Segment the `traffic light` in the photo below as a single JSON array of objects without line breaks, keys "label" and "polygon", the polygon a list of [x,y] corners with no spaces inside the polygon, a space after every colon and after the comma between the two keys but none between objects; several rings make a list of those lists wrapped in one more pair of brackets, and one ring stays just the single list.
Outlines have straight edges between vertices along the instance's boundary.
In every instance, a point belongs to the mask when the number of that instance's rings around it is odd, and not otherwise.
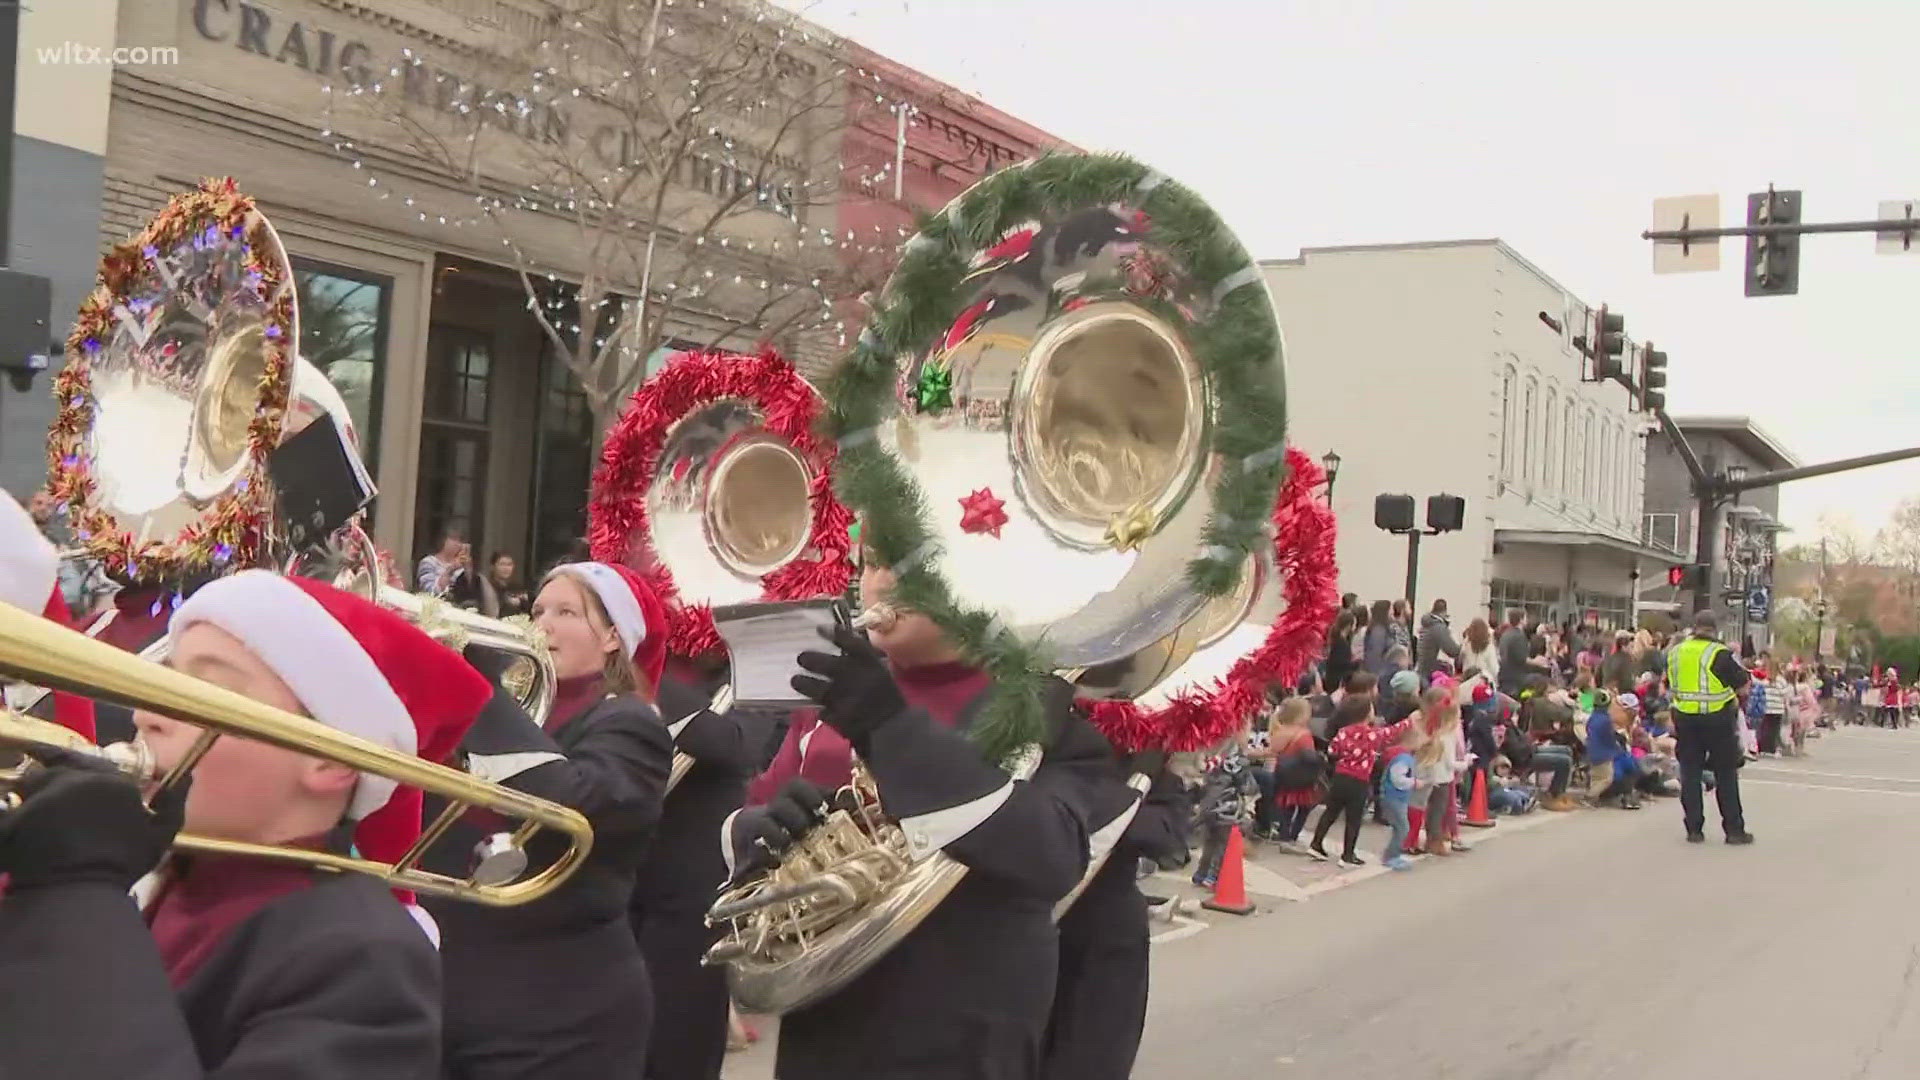
[{"label": "traffic light", "polygon": [[1414,499],[1408,495],[1383,494],[1375,497],[1375,517],[1376,527],[1391,532],[1404,532],[1414,529]]},{"label": "traffic light", "polygon": [[1668,573],[1668,584],[1672,587],[1691,590],[1698,590],[1704,581],[1704,567],[1698,564],[1684,564],[1670,567]]},{"label": "traffic light", "polygon": [[1664,388],[1667,384],[1667,354],[1652,347],[1650,343],[1642,351],[1641,407],[1644,411],[1663,412],[1666,401]]},{"label": "traffic light", "polygon": [[1625,350],[1624,316],[1608,312],[1604,304],[1595,316],[1595,335],[1590,354],[1594,360],[1593,377],[1596,382],[1617,379],[1623,374],[1622,357]]},{"label": "traffic light", "polygon": [[[1800,249],[1798,233],[1780,233],[1747,236],[1745,296],[1796,295]],[[1767,192],[1749,194],[1747,225],[1753,227],[1772,225],[1798,225],[1801,221],[1801,191],[1776,191],[1770,188]]]},{"label": "traffic light", "polygon": [[1428,497],[1426,504],[1427,527],[1436,532],[1458,531],[1464,527],[1464,515],[1465,501],[1463,497],[1446,494],[1439,494]]}]

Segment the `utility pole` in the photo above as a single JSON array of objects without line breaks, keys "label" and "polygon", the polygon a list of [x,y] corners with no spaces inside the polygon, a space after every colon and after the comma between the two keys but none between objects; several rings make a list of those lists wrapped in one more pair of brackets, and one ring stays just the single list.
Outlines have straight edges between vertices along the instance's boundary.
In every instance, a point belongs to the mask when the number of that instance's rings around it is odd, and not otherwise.
[{"label": "utility pole", "polygon": [[1813,650],[1816,666],[1821,661],[1824,636],[1824,624],[1827,613],[1828,558],[1827,541],[1823,535],[1820,546],[1821,554],[1821,568],[1816,593],[1816,614],[1817,618],[1816,635]]},{"label": "utility pole", "polygon": [[[1736,467],[1723,468],[1713,459],[1704,464],[1665,408],[1667,354],[1643,345],[1638,380],[1619,359],[1629,348],[1624,332],[1624,317],[1601,305],[1590,334],[1575,335],[1572,342],[1583,358],[1583,381],[1618,382],[1658,422],[1689,474],[1696,506],[1695,583],[1692,600],[1696,609],[1710,609],[1717,593],[1715,568],[1724,505],[1741,493],[1794,480],[1811,478],[1896,461],[1920,458],[1920,446],[1751,475]],[[1545,311],[1537,313],[1541,322],[1558,333],[1563,331],[1560,321]],[[1688,235],[1733,234],[1741,230],[1694,230]],[[1758,227],[1763,232],[1803,227],[1777,224]],[[1843,231],[1838,227],[1807,226],[1806,231]],[[1920,217],[1906,220],[1907,228],[1920,230]],[[1648,236],[1659,240],[1668,234],[1648,232]]]}]

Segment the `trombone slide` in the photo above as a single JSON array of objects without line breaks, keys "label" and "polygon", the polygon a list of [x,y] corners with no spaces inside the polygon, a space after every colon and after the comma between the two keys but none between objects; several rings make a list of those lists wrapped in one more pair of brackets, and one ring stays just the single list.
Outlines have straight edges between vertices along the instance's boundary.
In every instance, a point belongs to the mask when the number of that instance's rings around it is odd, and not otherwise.
[{"label": "trombone slide", "polygon": [[368,873],[400,889],[506,907],[532,901],[554,890],[582,864],[592,844],[591,826],[576,811],[408,754],[400,753],[177,672],[0,602],[0,674],[48,687],[176,718],[215,733],[249,739],[380,775],[446,799],[452,807],[485,809],[524,822],[515,835],[521,842],[541,828],[566,834],[570,844],[555,862],[523,880],[496,884],[433,873],[418,867],[419,847],[394,864],[356,857],[182,834],[175,842],[180,850],[304,863],[335,871]]}]

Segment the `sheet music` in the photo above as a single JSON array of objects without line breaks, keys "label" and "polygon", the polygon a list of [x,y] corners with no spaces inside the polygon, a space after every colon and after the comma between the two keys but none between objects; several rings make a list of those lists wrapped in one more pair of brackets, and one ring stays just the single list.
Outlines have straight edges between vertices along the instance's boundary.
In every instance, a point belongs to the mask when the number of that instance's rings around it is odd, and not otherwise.
[{"label": "sheet music", "polygon": [[791,678],[803,672],[796,660],[802,651],[835,652],[834,645],[821,637],[818,630],[834,626],[837,602],[829,599],[777,603],[758,603],[715,607],[712,612],[716,629],[728,648],[735,703],[753,705],[798,705],[808,701],[790,687]]}]

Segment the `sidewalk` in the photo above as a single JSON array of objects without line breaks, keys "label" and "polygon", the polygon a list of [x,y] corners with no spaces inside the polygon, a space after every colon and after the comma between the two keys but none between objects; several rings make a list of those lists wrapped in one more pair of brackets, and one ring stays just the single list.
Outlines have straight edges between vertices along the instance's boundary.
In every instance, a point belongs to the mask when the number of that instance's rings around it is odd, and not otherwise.
[{"label": "sidewalk", "polygon": [[[1320,894],[1341,889],[1391,872],[1378,863],[1388,837],[1388,828],[1368,821],[1363,827],[1358,850],[1368,865],[1352,868],[1335,861],[1323,862],[1281,852],[1274,842],[1250,839],[1246,845],[1245,879],[1248,896],[1264,909],[1273,907],[1268,901],[1302,902]],[[1551,821],[1578,816],[1582,811],[1558,813],[1537,809],[1531,813],[1515,817],[1499,816],[1495,827],[1485,829],[1463,828],[1463,837],[1475,850],[1454,857],[1469,860],[1479,858],[1483,844],[1546,825]],[[1141,884],[1151,892],[1167,893],[1189,900],[1194,908],[1211,893],[1191,883],[1191,868],[1180,871],[1160,872]],[[1337,857],[1340,851],[1338,828],[1328,837],[1327,850]],[[1303,843],[1311,838],[1311,828],[1302,836]]]}]

